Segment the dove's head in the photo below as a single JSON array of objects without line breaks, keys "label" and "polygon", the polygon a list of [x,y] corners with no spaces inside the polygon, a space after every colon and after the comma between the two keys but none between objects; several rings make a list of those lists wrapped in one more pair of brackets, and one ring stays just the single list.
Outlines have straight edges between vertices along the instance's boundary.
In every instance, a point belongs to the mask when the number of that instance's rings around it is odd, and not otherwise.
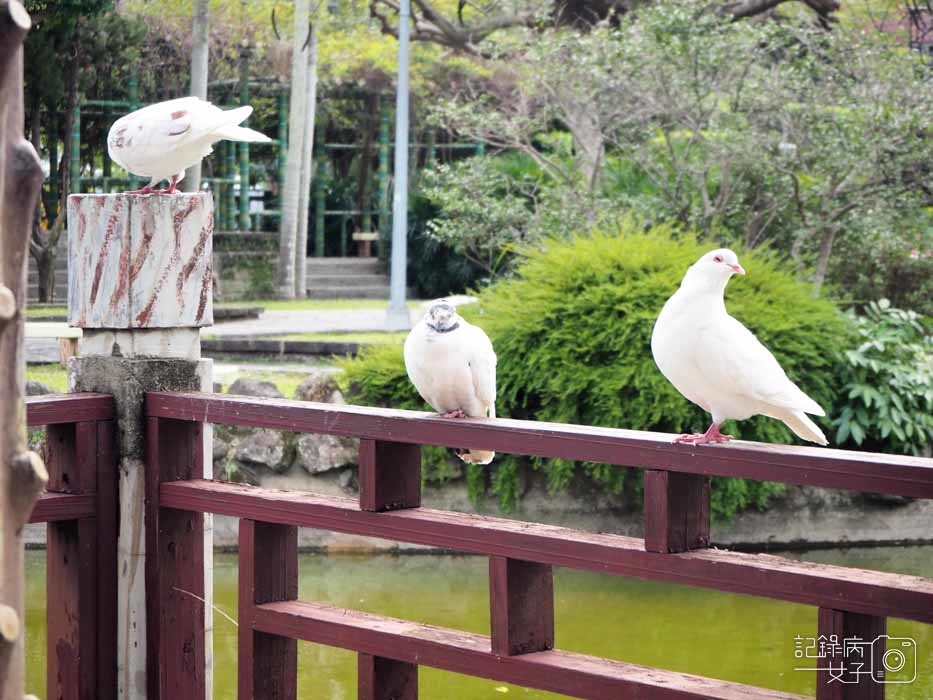
[{"label": "dove's head", "polygon": [[737,255],[731,250],[723,248],[708,252],[689,268],[683,283],[698,289],[723,290],[731,276],[735,274],[745,275],[745,271],[739,263]]},{"label": "dove's head", "polygon": [[432,330],[439,333],[445,333],[456,329],[459,324],[459,317],[454,306],[446,299],[439,299],[432,302],[427,311],[425,318],[427,326]]}]

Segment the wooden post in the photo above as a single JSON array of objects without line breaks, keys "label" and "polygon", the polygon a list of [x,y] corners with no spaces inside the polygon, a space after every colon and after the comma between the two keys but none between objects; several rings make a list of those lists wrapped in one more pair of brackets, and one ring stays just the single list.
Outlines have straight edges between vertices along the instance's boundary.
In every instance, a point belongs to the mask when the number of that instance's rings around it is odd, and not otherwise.
[{"label": "wooden post", "polygon": [[[98,558],[98,523],[95,517],[49,523],[47,533],[47,696],[57,698],[115,697],[115,687],[98,695],[97,662],[99,636],[97,628]],[[97,489],[97,426],[95,422],[48,426],[46,443],[49,491],[69,493],[95,493]],[[111,557],[116,558],[115,545]]]},{"label": "wooden post", "polygon": [[421,451],[418,445],[361,439],[360,443],[359,460],[360,508],[366,511],[376,512],[421,507]]},{"label": "wooden post", "polygon": [[552,568],[548,565],[522,561],[493,555],[489,560],[489,584],[491,620],[491,646],[494,653],[504,656],[509,656],[552,649],[555,641]]},{"label": "wooden post", "polygon": [[39,160],[33,147],[24,137],[22,42],[31,25],[29,16],[18,0],[0,0],[0,345],[0,508],[0,700],[22,700],[24,693],[24,562],[22,530],[47,479],[46,468],[38,455],[27,450],[26,415],[24,402],[25,364],[23,348],[27,248],[43,174]]},{"label": "wooden post", "polygon": [[358,657],[358,700],[418,700],[418,669],[417,665],[362,653]]},{"label": "wooden post", "polygon": [[[147,647],[147,614],[154,613],[150,603],[161,595],[189,596],[181,609],[191,611],[194,575],[184,567],[201,565],[198,595],[210,601],[210,516],[166,515],[169,530],[148,532],[148,515],[143,496],[147,470],[159,469],[159,444],[147,444],[143,403],[146,390],[211,390],[211,361],[200,358],[199,327],[212,323],[211,276],[212,199],[209,193],[181,194],[169,197],[138,195],[71,195],[68,200],[70,289],[68,322],[83,329],[78,356],[69,360],[69,384],[76,390],[112,394],[119,417],[119,526],[110,530],[118,534],[118,684],[119,696],[125,700],[146,698],[147,683],[159,684],[159,678],[144,680],[158,646]],[[200,666],[197,677],[209,690],[212,608],[199,600],[203,623],[199,635],[202,646],[185,653],[198,655]],[[142,576],[149,552],[164,562],[177,556],[192,557],[161,573],[167,576],[178,575],[177,587],[185,593],[160,590],[160,580]],[[175,542],[172,529],[190,524],[209,543],[193,550],[188,531]],[[210,477],[212,462],[201,455],[191,466],[198,469],[197,478]],[[201,443],[191,450],[209,451],[210,425],[196,434]],[[157,619],[162,628],[174,633],[180,628]],[[155,607],[155,614],[167,615],[168,607]],[[170,451],[170,458],[180,463],[183,457]],[[172,542],[172,553],[158,550]],[[149,497],[157,504],[158,488]],[[179,641],[177,637],[169,637],[168,645]],[[161,692],[171,692],[171,687],[161,686]],[[192,625],[195,617],[181,618]]]},{"label": "wooden post", "polygon": [[159,487],[162,482],[198,478],[203,476],[203,424],[153,418],[147,418],[146,532],[146,633],[147,653],[146,674],[149,700],[206,700],[205,589],[204,561],[205,545],[203,513],[159,508]]},{"label": "wooden post", "polygon": [[709,546],[710,530],[710,480],[706,476],[656,470],[645,470],[644,489],[645,551],[668,553],[688,551]]},{"label": "wooden post", "polygon": [[[359,454],[360,508],[365,511],[376,512],[421,507],[421,450],[420,445],[361,439]],[[416,700],[418,696],[418,665],[361,653],[358,657],[358,700]]]},{"label": "wooden post", "polygon": [[[886,618],[860,614],[819,607],[818,616],[818,638],[824,641],[829,652],[827,656],[818,660],[820,669],[817,673],[817,700],[884,700],[886,686],[883,673],[885,666]],[[857,657],[854,651],[846,651],[846,639],[860,640],[861,654]],[[868,673],[862,674],[857,671],[873,672],[875,677]],[[854,665],[863,662],[863,666]]]},{"label": "wooden post", "polygon": [[279,700],[295,700],[297,696],[297,640],[259,632],[253,629],[255,605],[263,603],[297,599],[298,583],[297,528],[241,519],[239,533],[238,691],[238,700],[263,700],[270,697]]}]

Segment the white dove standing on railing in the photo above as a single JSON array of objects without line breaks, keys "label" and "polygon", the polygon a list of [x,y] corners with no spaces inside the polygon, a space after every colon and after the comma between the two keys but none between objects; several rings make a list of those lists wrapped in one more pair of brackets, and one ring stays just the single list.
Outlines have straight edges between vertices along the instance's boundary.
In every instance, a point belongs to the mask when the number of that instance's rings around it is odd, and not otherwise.
[{"label": "white dove standing on railing", "polygon": [[[141,189],[130,192],[135,194],[174,193],[187,168],[197,163],[212,152],[212,145],[222,139],[247,142],[270,142],[269,138],[257,131],[239,126],[252,112],[252,106],[245,106],[225,111],[197,97],[191,96],[150,105],[126,115],[117,120],[110,129],[107,141],[110,158],[132,174],[151,178],[151,182]],[[166,190],[153,190],[162,179],[171,182]]]},{"label": "white dove standing on railing", "polygon": [[727,313],[724,302],[724,290],[732,274],[746,274],[733,250],[719,249],[707,253],[689,268],[678,290],[665,304],[654,326],[651,343],[654,359],[662,374],[689,400],[712,414],[712,424],[704,434],[682,435],[675,441],[694,443],[725,442],[732,438],[719,432],[720,425],[727,419],[743,420],[758,414],[782,420],[797,436],[825,446],[827,440],[819,428],[805,413],[824,416],[824,410],[790,380],[770,351],[741,323]]},{"label": "white dove standing on railing", "polygon": [[[454,306],[444,298],[431,303],[426,314],[412,329],[404,343],[404,359],[408,375],[421,397],[445,418],[484,417],[495,418],[496,380],[496,368],[497,358],[490,340],[484,331],[460,318]],[[457,452],[463,461],[476,464],[489,464],[495,456],[494,451],[466,450]]]}]

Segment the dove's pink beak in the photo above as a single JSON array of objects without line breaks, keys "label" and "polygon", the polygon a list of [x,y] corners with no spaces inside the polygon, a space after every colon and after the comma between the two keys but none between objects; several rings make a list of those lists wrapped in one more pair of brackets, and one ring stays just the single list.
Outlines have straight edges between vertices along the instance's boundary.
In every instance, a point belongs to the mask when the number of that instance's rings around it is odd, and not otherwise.
[{"label": "dove's pink beak", "polygon": [[744,275],[746,274],[744,269],[741,265],[737,264],[729,264],[728,267],[736,274]]}]

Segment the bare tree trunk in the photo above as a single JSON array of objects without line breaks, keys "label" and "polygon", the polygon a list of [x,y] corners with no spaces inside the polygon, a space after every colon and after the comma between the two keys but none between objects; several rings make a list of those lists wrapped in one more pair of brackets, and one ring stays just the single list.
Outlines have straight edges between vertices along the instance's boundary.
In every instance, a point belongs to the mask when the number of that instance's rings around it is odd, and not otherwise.
[{"label": "bare tree trunk", "polygon": [[572,135],[577,153],[576,157],[578,170],[583,177],[588,191],[593,194],[597,189],[604,165],[605,145],[605,137],[595,114],[584,104],[577,102],[574,95],[567,95],[561,101],[561,105],[567,125]]},{"label": "bare tree trunk", "polygon": [[[193,41],[191,59],[191,83],[190,94],[207,100],[209,47],[209,20],[210,0],[196,0],[193,18]],[[198,191],[200,187],[201,171],[200,159],[196,164],[188,168],[182,184],[185,191],[192,192]]]},{"label": "bare tree trunk", "polygon": [[296,0],[294,26],[287,160],[285,181],[281,199],[280,240],[278,279],[279,294],[282,298],[295,299],[296,281],[296,254],[298,230],[298,214],[307,102],[307,57],[302,53],[308,30],[309,0]]},{"label": "bare tree trunk", "polygon": [[298,298],[304,298],[307,290],[306,270],[307,266],[308,217],[313,160],[313,149],[316,107],[318,42],[318,30],[315,16],[313,20],[307,58],[307,90],[306,95],[307,107],[302,158],[298,212],[298,227],[295,263],[295,293]]},{"label": "bare tree trunk", "polygon": [[24,564],[21,532],[47,479],[43,461],[34,453],[27,451],[25,405],[25,367],[23,343],[27,248],[43,174],[35,149],[24,137],[22,41],[30,26],[29,16],[18,0],[0,0],[0,184],[0,344],[0,432],[0,700],[22,700],[24,693]]},{"label": "bare tree trunk", "polygon": [[819,296],[828,271],[828,266],[837,229],[836,225],[831,225],[825,229],[821,238],[819,255],[813,281],[813,294],[816,298]]},{"label": "bare tree trunk", "polygon": [[[70,164],[72,149],[71,134],[74,122],[74,116],[79,100],[79,86],[80,74],[77,54],[78,50],[77,24],[72,42],[72,55],[69,65],[67,79],[67,96],[64,123],[64,136],[61,160],[58,164],[50,163],[50,168],[59,167],[59,191],[58,196],[59,212],[47,212],[50,228],[45,232],[38,226],[34,226],[29,246],[31,252],[36,261],[39,279],[38,294],[39,302],[50,303],[54,301],[56,274],[55,266],[58,243],[65,224],[65,203],[71,191],[70,175],[71,171]],[[58,138],[58,134],[53,134],[50,138]]]}]

